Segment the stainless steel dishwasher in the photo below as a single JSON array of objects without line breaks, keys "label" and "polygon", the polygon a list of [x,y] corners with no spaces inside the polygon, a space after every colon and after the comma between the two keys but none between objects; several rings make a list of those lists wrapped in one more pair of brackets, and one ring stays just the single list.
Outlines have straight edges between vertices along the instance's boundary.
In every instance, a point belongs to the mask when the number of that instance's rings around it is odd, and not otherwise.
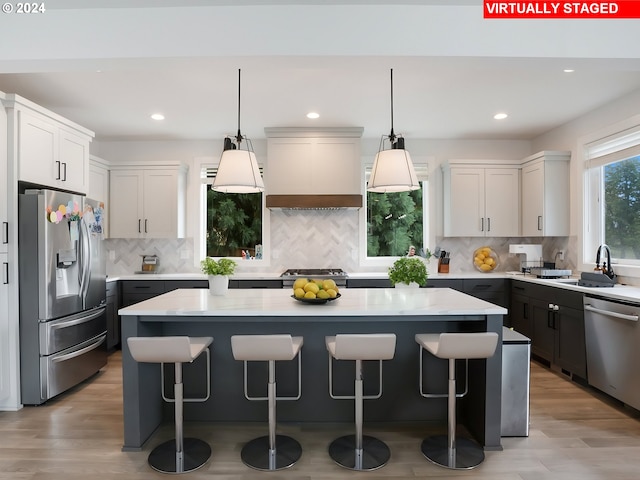
[{"label": "stainless steel dishwasher", "polygon": [[640,303],[634,303],[584,295],[584,309],[588,380],[589,384],[636,409],[640,409],[640,339]]}]

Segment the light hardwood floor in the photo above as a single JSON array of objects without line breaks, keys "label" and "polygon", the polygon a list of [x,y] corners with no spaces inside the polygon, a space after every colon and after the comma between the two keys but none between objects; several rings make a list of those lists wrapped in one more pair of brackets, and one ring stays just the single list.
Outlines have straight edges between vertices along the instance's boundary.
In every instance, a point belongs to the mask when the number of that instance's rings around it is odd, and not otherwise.
[{"label": "light hardwood floor", "polygon": [[[350,432],[349,425],[329,426],[279,426],[279,432],[291,434],[302,443],[304,451],[301,461],[289,470],[265,473],[252,470],[240,463],[239,452],[244,442],[265,433],[266,425],[186,424],[187,435],[199,437],[209,442],[213,450],[212,460],[200,470],[187,474],[187,478],[197,479],[241,480],[262,478],[299,480],[441,478],[451,480],[459,478],[502,480],[547,480],[640,479],[640,423],[638,412],[626,409],[617,403],[576,384],[532,361],[531,390],[531,436],[524,438],[504,438],[502,452],[487,452],[485,463],[472,471],[451,471],[431,464],[418,452],[421,439],[429,432],[422,428],[365,428],[365,432],[379,437],[388,443],[392,451],[391,463],[377,471],[357,473],[337,467],[327,456],[326,447],[333,438]],[[0,412],[0,480],[86,480],[159,479],[168,477],[150,469],[146,462],[149,449],[172,435],[172,426],[161,427],[143,452],[122,453],[121,353],[117,352],[109,357],[108,367],[88,381],[40,407],[28,407],[16,412]]]}]

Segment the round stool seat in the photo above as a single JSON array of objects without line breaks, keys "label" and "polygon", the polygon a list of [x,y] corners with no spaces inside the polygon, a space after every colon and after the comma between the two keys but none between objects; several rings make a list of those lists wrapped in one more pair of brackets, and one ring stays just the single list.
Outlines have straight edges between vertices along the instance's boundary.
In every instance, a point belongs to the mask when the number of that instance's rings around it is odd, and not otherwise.
[{"label": "round stool seat", "polygon": [[[443,467],[454,469],[472,469],[484,461],[484,452],[481,446],[469,439],[463,438],[456,438],[456,393],[455,360],[460,359],[479,359],[493,356],[497,346],[498,334],[494,332],[473,332],[465,333],[415,334],[415,340],[421,347],[420,373],[422,370],[422,349],[426,350],[436,357],[449,360],[448,417],[448,434],[429,437],[422,442],[421,449],[425,457],[432,462]],[[444,396],[440,394],[434,395],[427,395],[422,390],[422,372],[420,378],[420,393],[424,396]]]},{"label": "round stool seat", "polygon": [[248,361],[269,361],[290,360],[294,359],[299,352],[303,345],[303,337],[293,337],[287,334],[277,334],[273,335],[235,335],[231,337],[232,351],[235,360]]},{"label": "round stool seat", "polygon": [[212,337],[167,336],[165,337],[129,337],[127,341],[131,355],[137,362],[146,363],[187,363],[191,362],[201,354],[213,341]]},{"label": "round stool seat", "polygon": [[325,337],[326,346],[331,356],[338,360],[389,360],[394,357],[396,340],[395,334],[338,334],[338,335]]},{"label": "round stool seat", "polygon": [[451,333],[429,334],[415,334],[415,341],[435,356],[439,358],[448,359],[469,359],[486,358],[491,357],[494,353],[497,345],[498,335],[494,332],[474,332],[470,333]]}]

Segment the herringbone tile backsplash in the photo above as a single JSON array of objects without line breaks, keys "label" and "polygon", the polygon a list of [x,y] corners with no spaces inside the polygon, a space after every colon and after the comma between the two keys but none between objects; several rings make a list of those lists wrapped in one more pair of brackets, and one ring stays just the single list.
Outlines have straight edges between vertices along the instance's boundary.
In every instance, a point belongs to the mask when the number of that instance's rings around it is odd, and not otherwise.
[{"label": "herringbone tile backsplash", "polygon": [[271,236],[272,264],[280,265],[286,268],[341,268],[347,271],[356,271],[358,264],[358,210],[273,210],[271,214]]},{"label": "herringbone tile backsplash", "polygon": [[[371,271],[372,267],[359,267],[359,215],[357,210],[271,210],[271,227],[270,252],[265,251],[265,255],[270,255],[270,266],[250,269],[257,272],[281,272],[288,268],[341,268],[349,272]],[[465,237],[449,238],[439,237],[436,245],[428,247],[433,251],[437,245],[451,254],[450,273],[474,272],[473,253],[476,248],[486,245],[492,247],[499,257],[499,266],[496,271],[514,271],[519,269],[519,257],[509,254],[509,244],[543,244],[543,259],[551,261],[558,250],[565,250],[565,261],[557,261],[558,267],[575,270],[577,262],[576,255],[577,238],[572,237],[526,238],[479,238]],[[107,273],[112,276],[130,274],[141,269],[142,255],[155,254],[160,257],[160,273],[199,273],[199,267],[194,259],[194,239],[161,239],[155,240],[133,239],[107,239],[106,250],[113,251],[113,259],[107,258]],[[428,266],[430,272],[436,272],[437,262],[432,259]],[[383,266],[376,270],[387,270]]]},{"label": "herringbone tile backsplash", "polygon": [[[543,238],[501,237],[484,238],[472,237],[460,237],[450,238],[438,237],[438,246],[450,253],[450,273],[459,273],[475,271],[473,264],[473,254],[476,249],[483,246],[490,246],[499,257],[499,264],[496,271],[518,271],[520,267],[520,257],[509,253],[509,244],[541,244],[545,261],[553,262],[557,252],[561,250],[565,252],[565,260],[556,260],[557,268],[576,270],[577,261],[576,252],[577,241],[576,237],[547,237]],[[432,260],[432,264],[437,263]]]},{"label": "herringbone tile backsplash", "polygon": [[196,273],[200,270],[193,265],[193,254],[194,248],[192,239],[107,239],[105,242],[106,252],[113,252],[114,258],[110,259],[107,254],[107,274],[113,276],[130,274],[141,270],[142,255],[158,255],[160,259],[159,268],[159,273]]}]

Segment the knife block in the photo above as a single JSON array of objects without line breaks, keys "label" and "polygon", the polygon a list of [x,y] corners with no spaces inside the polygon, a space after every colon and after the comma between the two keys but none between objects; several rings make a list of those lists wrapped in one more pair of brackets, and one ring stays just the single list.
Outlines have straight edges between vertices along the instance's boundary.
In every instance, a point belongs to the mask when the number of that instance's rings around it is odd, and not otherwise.
[{"label": "knife block", "polygon": [[439,259],[438,264],[438,273],[449,273],[449,263],[450,259],[448,258],[442,258],[444,259]]}]

